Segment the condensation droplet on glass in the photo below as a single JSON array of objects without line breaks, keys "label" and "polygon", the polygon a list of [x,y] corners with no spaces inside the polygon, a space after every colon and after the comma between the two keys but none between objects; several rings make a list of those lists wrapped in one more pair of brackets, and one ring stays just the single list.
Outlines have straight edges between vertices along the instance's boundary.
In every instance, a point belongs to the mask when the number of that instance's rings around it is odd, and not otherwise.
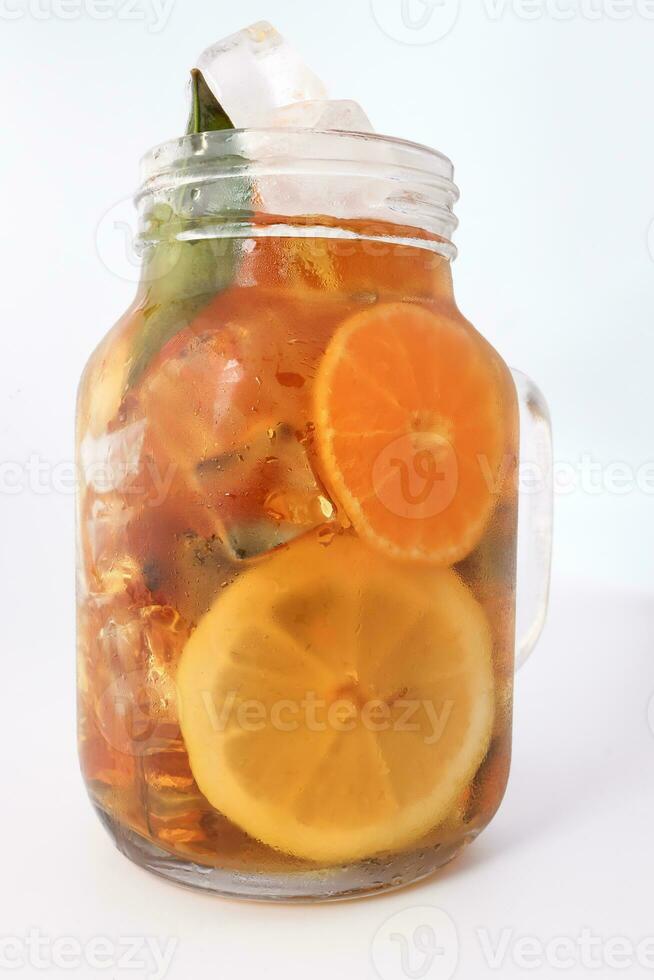
[{"label": "condensation droplet on glass", "polygon": [[379,296],[377,292],[373,291],[363,291],[352,296],[353,301],[363,304],[372,305],[378,302]]},{"label": "condensation droplet on glass", "polygon": [[334,513],[334,507],[332,502],[325,497],[320,495],[318,499],[319,506],[322,513],[325,517],[329,519],[333,517]]}]

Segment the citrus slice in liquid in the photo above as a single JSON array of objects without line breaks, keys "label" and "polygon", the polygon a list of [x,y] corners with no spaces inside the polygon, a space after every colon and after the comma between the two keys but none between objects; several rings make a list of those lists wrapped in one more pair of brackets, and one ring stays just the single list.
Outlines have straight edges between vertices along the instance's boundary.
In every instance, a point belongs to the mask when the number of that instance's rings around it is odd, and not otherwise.
[{"label": "citrus slice in liquid", "polygon": [[194,777],[211,805],[257,840],[286,853],[331,865],[409,846],[440,824],[475,774],[489,746],[494,710],[490,631],[482,609],[454,571],[417,564],[398,565],[348,534],[337,536],[327,545],[312,534],[242,574],[215,602],[185,646],[177,676],[181,726]]},{"label": "citrus slice in liquid", "polygon": [[332,338],[320,366],[315,387],[316,437],[325,482],[343,507],[359,534],[374,546],[396,557],[450,565],[464,558],[479,542],[500,491],[502,459],[506,442],[506,413],[509,402],[506,368],[486,343],[464,322],[410,303],[387,303],[356,314],[344,322]]}]

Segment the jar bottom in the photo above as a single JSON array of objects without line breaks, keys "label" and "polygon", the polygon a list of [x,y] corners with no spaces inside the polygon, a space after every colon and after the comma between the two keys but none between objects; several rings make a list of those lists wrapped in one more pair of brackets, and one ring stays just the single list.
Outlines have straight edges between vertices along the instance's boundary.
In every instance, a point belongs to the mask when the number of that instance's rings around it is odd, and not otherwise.
[{"label": "jar bottom", "polygon": [[278,902],[322,902],[364,897],[404,887],[426,878],[454,859],[476,834],[468,835],[454,842],[419,848],[414,851],[380,858],[374,858],[347,865],[314,870],[258,873],[203,865],[165,851],[137,832],[121,823],[100,807],[94,804],[101,821],[119,850],[135,864],[159,876],[184,886],[213,893],[224,897],[248,900]]}]

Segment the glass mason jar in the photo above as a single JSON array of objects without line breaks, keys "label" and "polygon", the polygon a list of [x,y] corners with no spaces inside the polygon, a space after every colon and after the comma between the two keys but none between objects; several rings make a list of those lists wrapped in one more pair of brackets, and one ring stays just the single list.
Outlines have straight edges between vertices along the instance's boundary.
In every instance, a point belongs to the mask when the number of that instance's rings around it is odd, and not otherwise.
[{"label": "glass mason jar", "polygon": [[[426,147],[372,135],[281,130],[221,132],[189,136],[162,146],[147,155],[138,203],[142,277],[135,301],[89,359],[78,399],[79,740],[82,769],[92,801],[119,848],[140,865],[180,882],[227,894],[266,899],[322,899],[378,891],[416,880],[444,864],[487,825],[501,801],[509,770],[514,659],[520,405],[528,447],[546,486],[550,429],[538,390],[509,368],[455,306],[451,276],[454,188],[450,161]],[[539,486],[525,501],[525,652],[540,631],[546,601],[551,513],[547,489]]]}]

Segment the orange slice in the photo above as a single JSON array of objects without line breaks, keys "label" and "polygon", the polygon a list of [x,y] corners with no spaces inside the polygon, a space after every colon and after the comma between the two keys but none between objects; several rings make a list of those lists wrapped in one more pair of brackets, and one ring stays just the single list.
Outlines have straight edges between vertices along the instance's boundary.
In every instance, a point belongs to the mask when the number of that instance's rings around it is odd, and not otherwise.
[{"label": "orange slice", "polygon": [[453,571],[417,564],[400,566],[346,534],[325,545],[316,537],[305,538],[244,573],[215,602],[185,646],[177,676],[181,726],[193,774],[203,794],[217,810],[257,840],[291,855],[327,863],[349,861],[408,846],[444,821],[483,760],[489,744],[494,714],[491,639],[487,620],[472,594]]},{"label": "orange slice", "polygon": [[316,437],[325,481],[362,537],[391,556],[451,565],[465,557],[478,544],[499,494],[506,434],[505,415],[509,401],[506,370],[502,362],[466,322],[408,303],[385,303],[346,319],[333,337],[320,366],[315,387]]}]

